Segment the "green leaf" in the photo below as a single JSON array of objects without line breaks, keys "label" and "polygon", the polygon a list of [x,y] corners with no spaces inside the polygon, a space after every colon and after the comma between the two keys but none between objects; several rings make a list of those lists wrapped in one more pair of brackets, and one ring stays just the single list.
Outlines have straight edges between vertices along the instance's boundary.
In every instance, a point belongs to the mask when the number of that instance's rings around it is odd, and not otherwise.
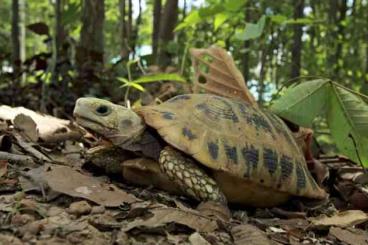
[{"label": "green leaf", "polygon": [[282,15],[271,15],[273,16],[269,16],[270,20],[273,22],[278,23],[276,24],[281,24],[288,20],[288,18],[286,16]]},{"label": "green leaf", "polygon": [[145,90],[144,87],[139,84],[134,82],[130,82],[129,86],[133,87],[138,90],[142,92],[146,91]]},{"label": "green leaf", "polygon": [[329,92],[330,92],[328,86],[331,80],[323,79],[311,80],[313,81],[304,82],[292,87],[288,88],[284,95],[279,99],[272,104],[271,110],[280,116],[300,125],[306,127],[311,127],[313,121],[315,117],[321,114],[323,109],[326,108],[328,102]]},{"label": "green leaf", "polygon": [[159,81],[164,80],[176,81],[181,82],[185,82],[185,79],[176,73],[170,74],[162,73],[164,74],[158,74],[143,76],[131,82],[138,83],[146,83]]},{"label": "green leaf", "polygon": [[283,22],[283,24],[312,24],[317,21],[310,18],[299,18],[297,19],[289,19]]},{"label": "green leaf", "polygon": [[368,105],[361,101],[359,97],[345,90],[335,86],[333,88],[334,92],[330,99],[330,108],[327,114],[327,121],[331,130],[331,134],[339,150],[346,155],[352,160],[359,164],[361,159],[364,166],[368,168],[368,152],[366,148],[368,144],[368,137],[366,137],[367,132],[366,129],[368,123],[365,119],[365,125],[360,123],[363,118],[368,116]]},{"label": "green leaf", "polygon": [[326,112],[325,116],[330,129],[331,135],[340,151],[356,163],[360,163],[360,159],[364,166],[368,167],[368,153],[367,149],[368,141],[368,104],[364,101],[367,97],[346,88],[336,83],[326,79],[319,79],[302,83],[287,89],[284,95],[271,106],[271,109],[280,116],[298,124],[303,126],[310,127],[315,117],[322,114],[322,112]]},{"label": "green leaf", "polygon": [[211,5],[207,7],[203,7],[198,10],[200,16],[202,20],[209,17],[212,17],[217,14],[221,12],[223,12],[224,6],[223,8],[223,4],[214,4],[216,5]]},{"label": "green leaf", "polygon": [[117,77],[117,81],[118,80],[126,84],[130,83],[129,82],[129,80],[125,78],[121,77]]},{"label": "green leaf", "polygon": [[173,31],[178,31],[187,27],[189,27],[195,25],[201,21],[202,19],[200,15],[198,10],[194,10],[196,11],[192,11],[183,21],[183,22],[176,26],[175,30]]},{"label": "green leaf", "polygon": [[244,5],[246,2],[246,0],[229,0],[227,1],[223,4],[223,5],[227,11],[241,11],[241,9]]},{"label": "green leaf", "polygon": [[225,13],[220,13],[216,15],[214,21],[214,29],[217,30],[229,17],[229,15]]},{"label": "green leaf", "polygon": [[337,106],[339,106],[343,112],[346,118],[346,120],[349,124],[353,131],[360,132],[364,137],[368,137],[368,106],[361,98],[342,87],[338,86],[334,86],[334,91],[339,102]]},{"label": "green leaf", "polygon": [[246,26],[245,30],[241,33],[236,35],[236,38],[240,40],[244,41],[257,38],[260,37],[264,29],[265,24],[266,20],[266,16],[264,15],[263,15],[256,24],[251,23],[247,23]]}]

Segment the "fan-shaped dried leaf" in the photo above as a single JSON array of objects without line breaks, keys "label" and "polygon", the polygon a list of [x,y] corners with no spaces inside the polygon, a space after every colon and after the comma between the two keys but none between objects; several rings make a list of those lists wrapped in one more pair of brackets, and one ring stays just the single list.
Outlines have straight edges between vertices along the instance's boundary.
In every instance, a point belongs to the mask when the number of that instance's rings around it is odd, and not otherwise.
[{"label": "fan-shaped dried leaf", "polygon": [[212,93],[218,95],[226,97],[242,99],[256,106],[258,106],[254,98],[247,88],[243,76],[237,68],[231,56],[223,49],[219,47],[213,46],[207,49],[191,49],[190,51],[192,58],[193,65],[195,73],[194,86],[193,90],[197,93],[203,90],[208,93]]}]

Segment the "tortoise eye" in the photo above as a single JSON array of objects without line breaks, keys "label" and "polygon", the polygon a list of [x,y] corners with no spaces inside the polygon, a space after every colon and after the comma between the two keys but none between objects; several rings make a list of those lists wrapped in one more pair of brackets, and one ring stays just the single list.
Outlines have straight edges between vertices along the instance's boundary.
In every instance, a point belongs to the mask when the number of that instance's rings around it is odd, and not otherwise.
[{"label": "tortoise eye", "polygon": [[110,112],[110,108],[105,105],[101,105],[96,108],[96,112],[98,115],[105,116],[109,114]]}]

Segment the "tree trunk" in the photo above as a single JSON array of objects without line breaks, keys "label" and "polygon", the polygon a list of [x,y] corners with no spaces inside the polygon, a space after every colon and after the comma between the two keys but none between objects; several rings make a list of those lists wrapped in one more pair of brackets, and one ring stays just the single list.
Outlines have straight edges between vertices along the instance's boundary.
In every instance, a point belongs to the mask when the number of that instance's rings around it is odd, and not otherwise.
[{"label": "tree trunk", "polygon": [[[294,27],[293,40],[291,58],[291,70],[290,77],[292,78],[299,77],[300,75],[301,66],[302,40],[302,36],[303,32],[301,24],[295,24]],[[295,0],[294,11],[294,19],[296,19],[303,18],[304,2],[304,0],[297,0],[296,2]]]},{"label": "tree trunk", "polygon": [[340,3],[342,4],[338,6],[339,8],[339,14],[337,30],[337,40],[334,41],[337,42],[335,53],[336,67],[335,65],[334,73],[336,77],[339,77],[340,67],[339,62],[338,62],[341,57],[342,53],[343,45],[345,41],[345,37],[344,39],[345,33],[345,28],[343,23],[346,17],[346,13],[348,9],[347,4],[347,0],[342,0]]},{"label": "tree trunk", "polygon": [[[244,41],[243,47],[245,51],[245,52],[242,57],[243,73],[244,78],[246,85],[250,79],[249,66],[249,57],[250,49],[249,51],[250,45],[250,41]],[[252,21],[252,15],[251,17],[252,11],[251,9],[252,3],[251,1],[248,1],[245,7],[245,17],[244,19],[246,23],[248,23]]]},{"label": "tree trunk", "polygon": [[140,26],[142,22],[142,0],[138,0],[139,9],[138,10],[138,16],[136,20],[135,26],[133,27],[131,41],[131,48],[133,52],[133,56],[135,56],[136,52],[135,53],[135,49],[138,39],[138,35]]},{"label": "tree trunk", "polygon": [[164,8],[160,25],[159,39],[158,62],[157,62],[160,66],[164,67],[168,66],[171,62],[171,54],[168,52],[167,47],[168,43],[174,39],[174,29],[177,23],[178,15],[178,0],[167,0],[165,5]]},{"label": "tree trunk", "polygon": [[121,0],[119,1],[120,21],[120,42],[121,40],[120,49],[120,53],[121,59],[126,60],[129,58],[129,45],[127,29],[126,14],[126,0]]},{"label": "tree trunk", "polygon": [[153,15],[153,23],[152,42],[152,52],[153,60],[156,60],[157,58],[158,47],[159,39],[160,24],[161,16],[161,11],[162,5],[161,0],[154,0]]},{"label": "tree trunk", "polygon": [[330,0],[329,2],[328,17],[328,23],[327,42],[326,41],[327,47],[326,46],[327,55],[326,70],[328,74],[332,79],[336,78],[335,73],[334,75],[335,68],[336,70],[337,63],[335,55],[335,51],[337,46],[337,33],[336,29],[337,21],[337,10],[338,12],[337,0]]},{"label": "tree trunk", "polygon": [[91,81],[95,80],[96,71],[100,68],[103,63],[104,47],[103,29],[104,21],[104,0],[84,0],[82,10],[82,27],[80,35],[80,41],[79,46],[77,49],[76,59],[78,67],[80,77],[79,82],[75,84],[82,94],[89,92],[87,91],[91,86]]},{"label": "tree trunk", "polygon": [[21,59],[20,52],[21,48],[20,41],[19,17],[19,1],[17,0],[12,0],[12,22],[11,33],[12,53],[12,63],[14,78],[18,77],[20,71]]}]

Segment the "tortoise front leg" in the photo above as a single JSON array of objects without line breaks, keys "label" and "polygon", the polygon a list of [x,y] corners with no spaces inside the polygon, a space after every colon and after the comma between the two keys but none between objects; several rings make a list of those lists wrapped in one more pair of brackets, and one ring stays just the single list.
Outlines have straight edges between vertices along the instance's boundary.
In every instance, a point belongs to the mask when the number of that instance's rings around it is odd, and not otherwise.
[{"label": "tortoise front leg", "polygon": [[160,153],[159,161],[161,170],[168,175],[171,180],[181,187],[182,191],[188,195],[200,201],[213,201],[218,202],[222,204],[226,204],[226,198],[213,179],[204,172],[191,158],[187,157],[179,151],[176,150],[170,146],[166,146]]}]

